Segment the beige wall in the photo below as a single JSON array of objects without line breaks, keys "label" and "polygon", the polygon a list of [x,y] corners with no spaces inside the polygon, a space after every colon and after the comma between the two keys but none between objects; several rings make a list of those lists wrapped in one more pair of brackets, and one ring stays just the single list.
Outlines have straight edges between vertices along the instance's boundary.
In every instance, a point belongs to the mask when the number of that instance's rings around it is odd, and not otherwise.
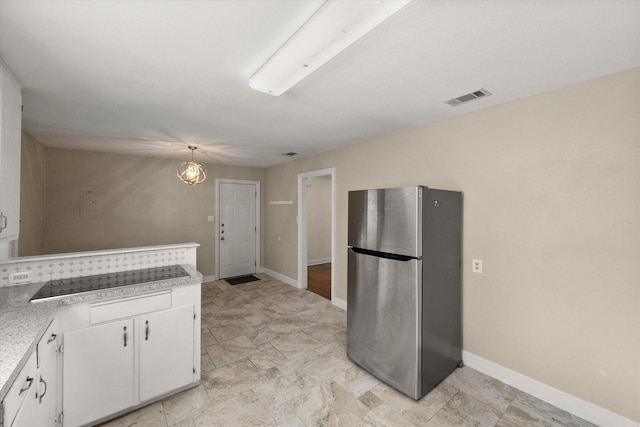
[{"label": "beige wall", "polygon": [[[296,278],[296,174],[329,167],[336,167],[336,193],[335,296],[346,300],[346,255],[347,191],[356,189],[420,184],[464,192],[464,349],[494,362],[634,420],[640,420],[640,289],[640,82],[640,68],[577,85],[341,149],[266,169],[267,199],[295,201],[291,207],[266,210],[265,266],[289,277]],[[471,273],[471,258],[484,260],[484,274]]]},{"label": "beige wall", "polygon": [[43,242],[45,211],[46,148],[26,132],[22,130],[21,141],[21,174],[20,217],[19,256],[31,256],[43,254]]},{"label": "beige wall", "polygon": [[[264,169],[216,165],[206,165],[208,176],[205,182],[196,186],[189,186],[179,181],[175,172],[180,161],[143,157],[118,155],[66,149],[47,148],[46,199],[46,221],[44,239],[44,253],[54,253],[190,242],[200,243],[198,250],[198,270],[205,275],[214,275],[214,222],[207,222],[207,215],[215,215],[215,178],[222,178],[264,181]],[[81,215],[80,192],[89,186],[94,186],[96,206],[94,214],[88,208]]]},{"label": "beige wall", "polygon": [[308,261],[326,260],[331,258],[331,181],[330,177],[307,178],[307,245],[308,249],[307,256]]}]

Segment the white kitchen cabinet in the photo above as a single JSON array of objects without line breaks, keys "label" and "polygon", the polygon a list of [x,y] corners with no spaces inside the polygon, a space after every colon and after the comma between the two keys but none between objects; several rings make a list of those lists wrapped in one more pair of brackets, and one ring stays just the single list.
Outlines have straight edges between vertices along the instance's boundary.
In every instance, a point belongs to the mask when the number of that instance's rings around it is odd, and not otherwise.
[{"label": "white kitchen cabinet", "polygon": [[139,368],[139,388],[140,402],[146,401],[194,382],[194,344],[193,340],[194,326],[194,306],[188,306],[170,310],[147,314],[140,317],[139,349],[140,353]]},{"label": "white kitchen cabinet", "polygon": [[19,427],[31,427],[35,426],[35,417],[37,405],[36,395],[37,361],[37,357],[35,351],[29,358],[9,390],[3,401],[3,420],[5,425]]},{"label": "white kitchen cabinet", "polygon": [[10,426],[13,427],[38,427],[37,421],[38,401],[35,384],[30,389],[25,392],[26,394],[25,398]]},{"label": "white kitchen cabinet", "polygon": [[102,418],[134,405],[134,319],[126,319],[65,333],[64,338],[63,371],[63,409],[65,426],[80,426]]},{"label": "white kitchen cabinet", "polygon": [[120,297],[114,299],[64,305],[57,309],[54,320],[50,323],[3,398],[0,425],[7,427],[57,427],[90,425],[140,407],[196,385],[200,379],[200,304],[201,284],[195,284]]},{"label": "white kitchen cabinet", "polygon": [[0,61],[0,241],[5,243],[17,239],[19,234],[20,194],[21,125],[22,105],[21,87]]},{"label": "white kitchen cabinet", "polygon": [[[160,293],[151,296],[127,298],[113,302],[95,304],[89,308],[91,320],[103,322],[64,334],[63,371],[63,391],[62,408],[65,426],[75,426],[88,424],[167,394],[197,381],[195,372],[194,351],[195,305],[190,305],[143,313],[152,307],[163,306],[170,294]],[[132,309],[127,319],[113,320],[113,317],[122,317]]]},{"label": "white kitchen cabinet", "polygon": [[56,405],[57,401],[59,372],[57,364],[58,360],[57,346],[58,344],[58,324],[57,319],[54,319],[49,326],[37,346],[37,355],[38,375],[36,389],[36,395],[38,403],[37,412],[37,420],[36,425],[39,427],[48,427],[55,426],[57,419]]},{"label": "white kitchen cabinet", "polygon": [[56,389],[58,372],[57,368],[56,339],[57,322],[53,320],[38,344],[35,351],[28,360],[3,403],[6,411],[5,421],[12,427],[51,427],[56,425]]}]

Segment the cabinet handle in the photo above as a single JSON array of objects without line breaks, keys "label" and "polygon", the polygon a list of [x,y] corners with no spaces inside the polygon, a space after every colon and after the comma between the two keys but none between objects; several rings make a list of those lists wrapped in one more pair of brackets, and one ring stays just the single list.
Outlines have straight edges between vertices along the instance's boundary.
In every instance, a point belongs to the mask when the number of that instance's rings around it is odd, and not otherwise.
[{"label": "cabinet handle", "polygon": [[145,340],[148,340],[149,336],[150,329],[149,325],[149,321],[148,320],[144,323],[146,323],[145,332]]},{"label": "cabinet handle", "polygon": [[42,376],[40,376],[40,382],[44,384],[44,391],[39,397],[39,403],[42,403],[42,399],[45,395],[47,392],[47,383],[42,378]]},{"label": "cabinet handle", "polygon": [[0,233],[3,229],[7,228],[7,216],[5,216],[1,211],[0,214]]},{"label": "cabinet handle", "polygon": [[[30,377],[27,376],[25,383],[21,389],[20,388],[19,395],[20,395],[24,392],[30,389],[31,386],[33,382],[34,378]],[[28,382],[28,385],[25,385],[27,384]]]},{"label": "cabinet handle", "polygon": [[47,344],[53,342],[57,337],[57,335],[52,333],[48,340],[47,339]]},{"label": "cabinet handle", "polygon": [[127,345],[127,336],[128,338],[127,332],[127,328],[126,325],[123,329],[124,333],[123,332],[124,347],[128,346]]}]

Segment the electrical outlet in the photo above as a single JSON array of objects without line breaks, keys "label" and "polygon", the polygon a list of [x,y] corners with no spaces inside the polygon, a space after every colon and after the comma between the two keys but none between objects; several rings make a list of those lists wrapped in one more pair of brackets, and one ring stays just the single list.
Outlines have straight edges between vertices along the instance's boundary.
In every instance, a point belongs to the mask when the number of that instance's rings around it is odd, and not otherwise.
[{"label": "electrical outlet", "polygon": [[16,284],[29,282],[31,279],[31,272],[17,272],[9,275],[9,283],[12,284]]},{"label": "electrical outlet", "polygon": [[482,273],[482,260],[473,259],[472,262],[472,272],[477,273]]}]

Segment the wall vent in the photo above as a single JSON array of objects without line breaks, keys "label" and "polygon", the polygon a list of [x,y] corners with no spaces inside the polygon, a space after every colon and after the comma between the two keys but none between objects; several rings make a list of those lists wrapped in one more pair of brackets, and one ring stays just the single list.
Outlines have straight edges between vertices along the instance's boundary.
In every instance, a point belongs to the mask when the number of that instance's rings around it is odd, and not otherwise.
[{"label": "wall vent", "polygon": [[298,153],[296,152],[288,152],[281,155],[286,156],[292,157],[298,155]]},{"label": "wall vent", "polygon": [[486,89],[482,88],[478,90],[449,100],[444,102],[454,107],[473,100],[492,95]]}]

